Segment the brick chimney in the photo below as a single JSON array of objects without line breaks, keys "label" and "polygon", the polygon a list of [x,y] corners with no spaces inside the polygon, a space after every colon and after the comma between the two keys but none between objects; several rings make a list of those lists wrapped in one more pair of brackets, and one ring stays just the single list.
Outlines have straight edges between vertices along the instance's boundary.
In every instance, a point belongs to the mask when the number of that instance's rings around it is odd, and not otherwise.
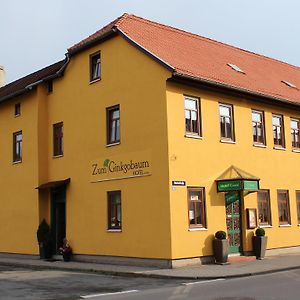
[{"label": "brick chimney", "polygon": [[5,74],[4,67],[0,65],[0,88],[5,85]]}]

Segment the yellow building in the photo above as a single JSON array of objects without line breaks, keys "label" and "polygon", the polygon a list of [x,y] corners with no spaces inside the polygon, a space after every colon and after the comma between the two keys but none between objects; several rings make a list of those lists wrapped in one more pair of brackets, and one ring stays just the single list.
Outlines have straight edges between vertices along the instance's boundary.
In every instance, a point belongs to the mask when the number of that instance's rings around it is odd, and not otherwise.
[{"label": "yellow building", "polygon": [[2,142],[0,161],[1,169],[0,252],[30,254],[39,254],[35,231],[44,217],[51,226],[54,254],[61,245],[64,237],[68,238],[76,258],[123,263],[171,266],[208,259],[212,256],[212,241],[217,230],[225,230],[229,236],[231,253],[249,254],[252,250],[252,237],[256,227],[264,227],[268,238],[268,250],[299,250],[300,240],[300,180],[298,175],[300,158],[299,130],[300,108],[300,68],[132,15],[124,15],[69,49],[65,59],[0,88],[0,134]]}]

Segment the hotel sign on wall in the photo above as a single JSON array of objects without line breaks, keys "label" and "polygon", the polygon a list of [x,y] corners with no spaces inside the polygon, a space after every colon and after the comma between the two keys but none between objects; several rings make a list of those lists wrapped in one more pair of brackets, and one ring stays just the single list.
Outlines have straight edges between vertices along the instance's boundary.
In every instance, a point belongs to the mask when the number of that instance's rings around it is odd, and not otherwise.
[{"label": "hotel sign on wall", "polygon": [[219,192],[238,191],[242,190],[251,191],[257,191],[259,188],[259,181],[257,180],[248,180],[242,179],[240,180],[225,180],[217,181],[217,191]]},{"label": "hotel sign on wall", "polygon": [[123,155],[108,157],[101,158],[91,162],[90,170],[91,178],[91,182],[98,182],[131,178],[149,176],[151,175],[152,164],[149,152],[139,152],[137,153],[127,153]]}]

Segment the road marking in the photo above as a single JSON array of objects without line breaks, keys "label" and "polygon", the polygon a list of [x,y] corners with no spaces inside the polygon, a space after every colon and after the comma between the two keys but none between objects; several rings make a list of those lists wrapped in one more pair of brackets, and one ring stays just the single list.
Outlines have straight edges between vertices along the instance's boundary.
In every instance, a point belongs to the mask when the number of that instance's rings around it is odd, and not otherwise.
[{"label": "road marking", "polygon": [[219,279],[209,280],[201,281],[193,282],[183,283],[183,285],[188,285],[186,286],[190,285],[199,284],[205,283],[209,283],[218,281],[222,281],[226,279],[220,278]]},{"label": "road marking", "polygon": [[127,290],[129,291],[116,292],[112,293],[108,293],[94,294],[90,295],[80,296],[80,298],[84,299],[88,299],[90,298],[103,296],[114,295],[124,294],[129,293],[138,292],[138,290]]}]

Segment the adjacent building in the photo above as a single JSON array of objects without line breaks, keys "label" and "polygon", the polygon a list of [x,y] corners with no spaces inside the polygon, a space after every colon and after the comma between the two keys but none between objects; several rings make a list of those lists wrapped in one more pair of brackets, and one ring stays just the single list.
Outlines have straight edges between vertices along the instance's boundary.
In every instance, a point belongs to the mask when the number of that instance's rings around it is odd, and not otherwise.
[{"label": "adjacent building", "polygon": [[35,231],[44,217],[51,226],[54,241],[53,252],[57,251],[63,238],[67,237],[78,259],[91,259],[121,263],[146,263],[162,266],[169,266],[198,261],[212,256],[212,241],[217,230],[225,230],[229,236],[231,253],[249,254],[252,250],[252,236],[256,227],[264,227],[269,238],[268,249],[299,250],[300,240],[300,181],[299,177],[300,147],[299,133],[300,111],[300,68],[295,66],[132,15],[125,14],[69,49],[65,59],[0,88],[0,134],[2,142],[0,161],[1,203],[0,218],[0,252],[30,254],[39,254]]}]

